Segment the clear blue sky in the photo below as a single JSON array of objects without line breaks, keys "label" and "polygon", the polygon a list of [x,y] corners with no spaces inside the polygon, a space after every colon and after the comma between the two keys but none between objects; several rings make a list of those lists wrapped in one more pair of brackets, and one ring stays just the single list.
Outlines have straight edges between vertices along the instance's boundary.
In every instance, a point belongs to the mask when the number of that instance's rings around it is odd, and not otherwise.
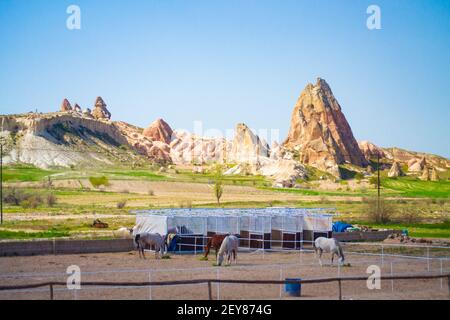
[{"label": "clear blue sky", "polygon": [[[122,120],[144,127],[160,116],[173,127],[192,129],[194,120],[201,120],[207,128],[227,129],[242,121],[253,128],[280,129],[282,140],[286,136],[294,103],[304,86],[319,76],[327,80],[340,103],[357,140],[369,140],[381,146],[395,146],[450,156],[450,0],[359,1],[241,0],[185,0],[109,1],[0,0],[0,114],[19,113],[37,109],[44,112],[57,110],[64,96],[84,107],[92,107],[96,96],[102,95],[115,120]],[[366,8],[371,4],[380,5],[382,29],[370,31],[366,27]],[[71,3],[81,7],[81,30],[66,29],[67,8]]]}]

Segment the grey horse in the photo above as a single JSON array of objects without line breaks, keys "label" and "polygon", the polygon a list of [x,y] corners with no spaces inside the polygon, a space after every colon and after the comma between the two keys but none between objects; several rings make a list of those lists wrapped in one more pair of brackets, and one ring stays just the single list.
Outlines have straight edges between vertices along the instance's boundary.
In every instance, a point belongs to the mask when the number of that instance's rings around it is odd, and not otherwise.
[{"label": "grey horse", "polygon": [[154,246],[155,248],[155,258],[158,259],[158,256],[164,254],[166,245],[165,242],[165,237],[162,236],[158,233],[153,233],[143,232],[145,233],[140,233],[135,235],[134,240],[137,246],[137,248],[139,252],[139,257],[141,257],[141,254],[144,259],[145,259],[144,249],[148,246]]}]

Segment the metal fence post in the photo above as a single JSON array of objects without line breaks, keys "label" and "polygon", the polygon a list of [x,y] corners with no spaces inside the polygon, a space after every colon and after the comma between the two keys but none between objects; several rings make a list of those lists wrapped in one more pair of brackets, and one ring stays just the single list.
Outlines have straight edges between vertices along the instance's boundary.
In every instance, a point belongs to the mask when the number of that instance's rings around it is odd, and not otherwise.
[{"label": "metal fence post", "polygon": [[339,300],[342,300],[342,286],[341,279],[338,280],[339,296]]},{"label": "metal fence post", "polygon": [[[152,287],[153,286],[149,285],[149,300],[152,300]],[[149,271],[149,282],[150,282],[152,281],[151,276],[151,271]]]},{"label": "metal fence post", "polygon": [[54,300],[54,295],[53,284],[50,284],[50,300]]},{"label": "metal fence post", "polygon": [[208,296],[209,300],[212,300],[212,288],[211,281],[209,281],[207,282],[208,286]]},{"label": "metal fence post", "polygon": [[430,271],[430,254],[429,247],[427,247],[427,269],[429,273]]},{"label": "metal fence post", "polygon": [[[394,292],[394,281],[395,280],[391,279],[391,291]],[[393,276],[393,262],[391,262],[390,267],[391,276]]]},{"label": "metal fence post", "polygon": [[[280,284],[279,289],[279,298],[281,301],[282,297],[282,284]],[[280,281],[284,280],[282,278],[282,267],[280,264]]]},{"label": "metal fence post", "polygon": [[383,267],[384,265],[384,247],[385,246],[381,245],[381,263]]},{"label": "metal fence post", "polygon": [[[440,262],[440,273],[442,276],[443,272],[443,262],[441,257]],[[442,291],[443,288],[443,279],[441,276],[440,281],[440,287]]]},{"label": "metal fence post", "polygon": [[[220,300],[220,284],[221,283],[217,282],[217,286],[216,284],[217,290],[216,288],[217,292],[217,300]],[[220,278],[220,270],[218,267],[216,276],[217,280],[221,279]]]},{"label": "metal fence post", "polygon": [[448,283],[449,297],[450,295],[450,275],[448,278],[447,276]]}]

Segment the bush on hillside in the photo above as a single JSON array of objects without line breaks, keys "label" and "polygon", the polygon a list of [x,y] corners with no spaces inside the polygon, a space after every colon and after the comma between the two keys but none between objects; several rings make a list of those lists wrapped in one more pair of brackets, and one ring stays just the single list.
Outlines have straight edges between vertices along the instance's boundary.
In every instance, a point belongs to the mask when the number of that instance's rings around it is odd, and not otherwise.
[{"label": "bush on hillside", "polygon": [[89,177],[89,180],[91,184],[94,188],[98,188],[101,186],[105,186],[103,187],[109,186],[109,180],[106,176],[103,176],[99,177]]},{"label": "bush on hillside", "polygon": [[382,198],[379,199],[375,197],[376,198],[363,198],[363,203],[365,204],[365,208],[366,214],[369,220],[374,223],[381,224],[386,224],[392,221],[392,218],[395,212],[395,206],[391,203]]}]

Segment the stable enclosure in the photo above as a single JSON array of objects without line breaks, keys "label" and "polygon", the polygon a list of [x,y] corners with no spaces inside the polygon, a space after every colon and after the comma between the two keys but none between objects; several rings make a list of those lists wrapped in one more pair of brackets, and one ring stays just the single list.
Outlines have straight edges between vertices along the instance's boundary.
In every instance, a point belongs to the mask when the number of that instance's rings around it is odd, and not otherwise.
[{"label": "stable enclosure", "polygon": [[159,233],[163,235],[170,233],[176,233],[180,237],[177,246],[177,251],[202,251],[208,237],[218,234],[236,234],[240,240],[239,244],[241,248],[254,249],[287,249],[298,250],[302,248],[304,242],[309,244],[319,236],[331,237],[332,227],[332,214],[328,213],[333,209],[326,209],[316,208],[312,209],[298,208],[265,208],[261,209],[172,209],[152,210],[132,211],[136,216],[136,233],[145,232]]}]

